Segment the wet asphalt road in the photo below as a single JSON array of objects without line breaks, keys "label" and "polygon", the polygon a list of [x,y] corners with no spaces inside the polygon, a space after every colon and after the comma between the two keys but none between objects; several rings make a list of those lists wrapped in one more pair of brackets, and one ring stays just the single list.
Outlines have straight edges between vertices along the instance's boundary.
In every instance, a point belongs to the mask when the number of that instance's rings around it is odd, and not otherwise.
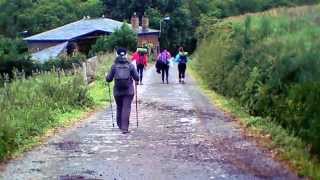
[{"label": "wet asphalt road", "polygon": [[[66,131],[51,138],[44,144],[16,160],[11,161],[4,172],[0,172],[3,179],[19,179],[28,180],[47,179],[70,180],[95,179],[118,180],[172,180],[179,179],[184,180],[237,179],[298,179],[293,173],[272,159],[268,151],[258,148],[253,141],[241,135],[241,129],[229,118],[211,104],[206,97],[202,95],[193,82],[187,78],[187,84],[181,85],[177,83],[176,68],[171,68],[170,85],[161,84],[160,76],[156,74],[153,68],[145,73],[144,85],[139,87],[139,105],[140,127],[136,128],[135,112],[131,116],[131,134],[123,135],[116,129],[112,128],[110,109],[92,115],[89,119]],[[135,111],[135,104],[133,104],[133,112]]]}]

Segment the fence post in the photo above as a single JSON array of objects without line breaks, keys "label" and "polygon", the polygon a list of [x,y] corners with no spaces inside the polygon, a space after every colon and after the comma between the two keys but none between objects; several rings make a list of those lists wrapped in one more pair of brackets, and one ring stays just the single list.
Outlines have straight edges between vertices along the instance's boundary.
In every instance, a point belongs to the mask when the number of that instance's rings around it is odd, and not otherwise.
[{"label": "fence post", "polygon": [[8,84],[10,81],[10,79],[9,74],[4,74],[4,78],[3,76],[4,80],[4,85],[6,96],[9,96],[9,91]]},{"label": "fence post", "polygon": [[98,59],[98,55],[95,59],[94,64],[94,70],[93,75],[94,73],[94,78],[96,81],[97,77],[97,73],[98,69],[97,71],[99,62]]},{"label": "fence post", "polygon": [[83,69],[82,67],[83,71],[83,75],[85,83],[88,84],[87,73],[87,66],[86,62],[83,62],[82,65]]},{"label": "fence post", "polygon": [[57,71],[59,83],[61,83],[61,79],[60,68],[58,68]]}]

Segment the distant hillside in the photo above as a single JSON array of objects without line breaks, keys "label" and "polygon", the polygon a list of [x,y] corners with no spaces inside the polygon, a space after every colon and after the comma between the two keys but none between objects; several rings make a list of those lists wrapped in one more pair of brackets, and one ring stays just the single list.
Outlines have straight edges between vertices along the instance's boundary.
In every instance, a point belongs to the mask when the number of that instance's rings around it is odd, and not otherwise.
[{"label": "distant hillside", "polygon": [[261,12],[255,13],[248,13],[241,15],[237,16],[233,16],[225,18],[224,21],[228,21],[245,20],[246,17],[249,16],[270,16],[274,17],[286,15],[299,16],[304,16],[311,13],[316,13],[316,11],[320,9],[319,5],[310,5],[308,6],[289,7],[284,7],[276,8],[269,10]]}]

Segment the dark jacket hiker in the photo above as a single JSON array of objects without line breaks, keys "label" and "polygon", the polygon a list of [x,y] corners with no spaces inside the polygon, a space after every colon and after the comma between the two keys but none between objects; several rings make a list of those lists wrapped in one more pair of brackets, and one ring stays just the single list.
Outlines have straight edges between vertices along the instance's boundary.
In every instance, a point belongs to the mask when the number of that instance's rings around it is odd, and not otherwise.
[{"label": "dark jacket hiker", "polygon": [[110,81],[115,80],[114,91],[114,96],[117,106],[117,125],[124,133],[128,132],[129,125],[129,121],[131,109],[131,104],[134,97],[134,84],[133,80],[139,81],[139,76],[136,69],[133,64],[130,63],[125,56],[127,52],[123,49],[121,49],[117,52],[119,56],[116,59],[114,64],[112,65],[111,70],[107,76],[106,79],[107,82],[112,82]]},{"label": "dark jacket hiker", "polygon": [[166,78],[167,85],[169,83],[168,79],[169,73],[169,67],[171,55],[170,52],[169,53],[166,49],[164,50],[158,55],[156,64],[157,72],[160,73],[161,71],[162,75],[162,82],[164,83]]}]

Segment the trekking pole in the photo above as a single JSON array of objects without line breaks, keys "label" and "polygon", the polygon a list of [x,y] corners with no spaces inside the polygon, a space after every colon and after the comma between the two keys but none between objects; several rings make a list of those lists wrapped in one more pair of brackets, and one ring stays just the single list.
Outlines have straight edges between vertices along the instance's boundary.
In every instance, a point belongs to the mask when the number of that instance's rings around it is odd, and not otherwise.
[{"label": "trekking pole", "polygon": [[138,114],[138,96],[137,83],[135,84],[136,94],[136,121],[137,129],[139,127]]},{"label": "trekking pole", "polygon": [[114,121],[113,110],[112,101],[111,96],[110,83],[108,83],[109,98],[109,100],[111,108],[112,124],[113,128],[115,127]]}]

